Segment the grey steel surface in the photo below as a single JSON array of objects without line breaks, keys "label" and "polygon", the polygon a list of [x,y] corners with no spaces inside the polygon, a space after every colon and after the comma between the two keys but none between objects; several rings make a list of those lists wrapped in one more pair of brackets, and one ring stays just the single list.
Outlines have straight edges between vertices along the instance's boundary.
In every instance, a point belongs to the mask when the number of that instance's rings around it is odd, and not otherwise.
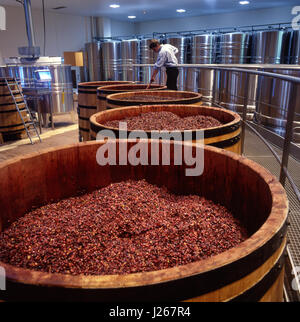
[{"label": "grey steel surface", "polygon": [[179,64],[186,64],[190,63],[190,47],[191,41],[190,37],[169,37],[166,39],[166,43],[169,44],[170,44],[178,49],[177,59]]},{"label": "grey steel surface", "polygon": [[279,64],[285,62],[285,50],[287,43],[287,37],[288,33],[284,30],[268,30],[264,31],[258,31],[253,34],[252,41],[252,55],[251,62],[259,64]]},{"label": "grey steel surface", "polygon": [[191,63],[196,64],[211,64],[216,62],[216,50],[217,52],[216,44],[217,36],[213,34],[203,34],[201,35],[197,35],[192,38],[192,56]]},{"label": "grey steel surface", "polygon": [[131,39],[129,40],[122,40],[121,45],[121,59],[122,69],[121,67],[122,72],[121,79],[125,81],[139,81],[140,76],[138,72],[137,76],[133,67],[132,64],[135,64],[140,63],[140,41],[137,39]]},{"label": "grey steel surface", "polygon": [[121,58],[121,42],[119,41],[109,41],[101,43],[100,50],[100,65],[102,69],[101,72],[101,80],[108,81],[116,80],[117,81],[122,79]]},{"label": "grey steel surface", "polygon": [[[257,92],[257,106],[255,114],[255,120],[266,126],[273,128],[275,132],[284,135],[285,129],[287,122],[287,116],[289,108],[295,108],[295,114],[294,127],[300,126],[300,96],[297,91],[294,96],[292,93],[292,84],[286,81],[262,76],[260,82]],[[285,69],[287,70],[277,69],[275,65],[272,69],[266,67],[264,70],[269,72],[297,77],[300,77],[300,70]],[[295,137],[296,141],[297,137]]]},{"label": "grey steel surface", "polygon": [[[17,78],[21,80],[21,85],[25,95],[32,97],[36,96],[38,99],[44,95],[41,113],[52,113],[56,114],[63,113],[67,113],[73,110],[73,86],[72,81],[71,66],[69,65],[25,65],[19,64],[21,65],[13,65],[0,68],[0,73],[4,76]],[[39,70],[49,70],[51,75],[51,81],[39,81],[36,77],[36,72]],[[30,108],[37,112],[36,105],[29,102]]]},{"label": "grey steel surface", "polygon": [[296,30],[291,32],[290,45],[290,51],[288,63],[293,64],[300,64],[300,31],[298,30]]},{"label": "grey steel surface", "polygon": [[88,81],[99,81],[101,78],[101,73],[100,75],[101,70],[100,61],[100,43],[96,42],[92,42],[90,43],[86,43],[85,46],[85,53],[84,58],[85,62],[84,65],[86,66],[88,75]]},{"label": "grey steel surface", "polygon": [[[179,64],[186,64],[190,63],[190,45],[191,41],[190,37],[169,37],[166,39],[166,43],[171,45],[177,48],[178,52],[176,56]],[[178,86],[177,84],[178,90],[186,90],[187,85],[186,76],[184,70],[181,69],[178,78]]]},{"label": "grey steel surface", "polygon": [[214,99],[222,106],[229,109],[242,114],[244,103],[244,96],[247,92],[247,115],[248,119],[252,119],[256,106],[255,102],[257,89],[258,77],[257,75],[249,75],[245,73],[223,70],[215,71],[215,87]]},{"label": "grey steel surface", "polygon": [[234,33],[230,33],[222,34],[220,38],[220,63],[225,64],[243,64],[249,62],[249,48],[250,34],[243,32],[236,32]]},{"label": "grey steel surface", "polygon": [[[185,79],[185,86],[183,90],[199,92],[203,95],[203,100],[208,101],[212,100],[213,96],[215,73],[214,69],[208,69],[199,71],[195,68],[191,68],[187,69],[182,68],[180,71],[184,75]],[[217,50],[216,46],[217,44],[217,36],[213,34],[204,34],[200,35],[197,35],[192,38],[192,53],[191,62],[194,64],[211,64],[216,62],[216,58]]]}]

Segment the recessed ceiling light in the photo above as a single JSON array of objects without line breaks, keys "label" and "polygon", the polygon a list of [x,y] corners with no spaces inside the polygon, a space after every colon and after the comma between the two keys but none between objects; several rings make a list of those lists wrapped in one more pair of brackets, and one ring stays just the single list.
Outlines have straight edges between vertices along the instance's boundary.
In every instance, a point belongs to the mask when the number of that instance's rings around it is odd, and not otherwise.
[{"label": "recessed ceiling light", "polygon": [[239,4],[242,5],[246,5],[250,3],[249,1],[239,1]]},{"label": "recessed ceiling light", "polygon": [[121,6],[117,4],[111,4],[110,7],[113,8],[119,8]]},{"label": "recessed ceiling light", "polygon": [[176,11],[179,13],[183,13],[187,11],[184,9],[177,9]]},{"label": "recessed ceiling light", "polygon": [[135,16],[128,16],[129,19],[135,19],[137,17]]}]

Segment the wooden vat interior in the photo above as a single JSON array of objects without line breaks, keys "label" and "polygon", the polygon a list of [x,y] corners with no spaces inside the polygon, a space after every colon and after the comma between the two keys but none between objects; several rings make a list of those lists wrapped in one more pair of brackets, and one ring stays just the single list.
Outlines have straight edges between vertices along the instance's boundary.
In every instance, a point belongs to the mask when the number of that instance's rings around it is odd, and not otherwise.
[{"label": "wooden vat interior", "polygon": [[181,117],[185,117],[199,115],[210,116],[215,118],[221,122],[222,124],[226,124],[235,121],[235,114],[218,108],[209,108],[197,105],[198,106],[188,105],[142,105],[138,107],[131,107],[119,109],[112,109],[96,115],[95,120],[97,123],[102,124],[108,121],[117,120],[121,120],[125,118],[130,117],[138,116],[144,113],[153,112],[157,112],[166,111],[171,112]]},{"label": "wooden vat interior", "polygon": [[171,100],[184,99],[191,99],[201,97],[202,95],[198,93],[193,92],[181,91],[166,90],[162,91],[147,91],[129,92],[112,94],[107,98],[114,100],[126,100],[131,101],[140,100],[134,96],[140,95],[154,97],[152,96],[163,97],[167,97]]},{"label": "wooden vat interior", "polygon": [[[205,147],[204,156],[204,173],[197,177],[186,177],[185,172],[186,167],[173,165],[167,166],[133,166],[129,165],[123,166],[99,166],[96,161],[96,154],[99,147],[99,142],[87,142],[89,143],[76,145],[55,149],[49,149],[47,153],[39,153],[0,164],[0,207],[1,211],[0,220],[0,230],[4,229],[17,219],[34,208],[56,201],[106,186],[113,182],[119,182],[123,180],[134,179],[138,180],[144,178],[150,183],[167,187],[170,191],[180,194],[198,194],[225,206],[233,212],[236,217],[240,219],[247,229],[250,235],[257,231],[268,217],[272,206],[272,196],[268,184],[254,169],[238,161],[242,158],[226,152],[218,153],[216,149]],[[137,143],[128,143],[128,150]],[[174,148],[171,144],[171,156]],[[150,161],[150,144],[148,150]]]}]

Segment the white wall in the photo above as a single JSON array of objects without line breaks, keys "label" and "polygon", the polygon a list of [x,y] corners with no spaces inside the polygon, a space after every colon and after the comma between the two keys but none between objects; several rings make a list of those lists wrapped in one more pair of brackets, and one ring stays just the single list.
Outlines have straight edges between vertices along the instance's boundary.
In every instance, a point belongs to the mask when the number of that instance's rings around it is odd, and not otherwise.
[{"label": "white wall", "polygon": [[124,22],[113,20],[111,20],[111,36],[128,36],[136,34],[136,23],[130,22]]},{"label": "white wall", "polygon": [[[46,14],[46,56],[63,56],[63,51],[77,51],[84,47],[84,43],[86,42],[87,32],[86,34],[87,17],[75,16],[55,13],[47,11]],[[18,56],[18,47],[24,46],[28,46],[25,21],[23,6],[16,7],[10,6],[5,6],[7,18],[7,30],[0,32],[0,51],[4,57]],[[42,55],[43,53],[44,44],[43,39],[43,23],[42,10],[33,9],[32,14],[35,33],[36,46],[40,46]]]},{"label": "white wall", "polygon": [[227,13],[223,14],[209,15],[195,17],[172,19],[168,19],[156,21],[137,23],[136,26],[136,34],[147,34],[155,32],[159,32],[188,31],[204,29],[241,26],[242,26],[277,23],[285,23],[290,22],[294,16],[291,15],[291,6],[285,7],[267,9],[243,11],[244,12]]}]

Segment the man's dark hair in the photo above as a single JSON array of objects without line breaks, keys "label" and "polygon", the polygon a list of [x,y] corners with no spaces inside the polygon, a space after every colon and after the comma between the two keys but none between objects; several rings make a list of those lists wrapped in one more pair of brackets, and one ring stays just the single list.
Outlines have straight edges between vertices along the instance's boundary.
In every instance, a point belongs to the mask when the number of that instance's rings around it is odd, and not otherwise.
[{"label": "man's dark hair", "polygon": [[152,49],[160,45],[160,42],[158,40],[154,39],[152,39],[150,43],[149,48]]}]

